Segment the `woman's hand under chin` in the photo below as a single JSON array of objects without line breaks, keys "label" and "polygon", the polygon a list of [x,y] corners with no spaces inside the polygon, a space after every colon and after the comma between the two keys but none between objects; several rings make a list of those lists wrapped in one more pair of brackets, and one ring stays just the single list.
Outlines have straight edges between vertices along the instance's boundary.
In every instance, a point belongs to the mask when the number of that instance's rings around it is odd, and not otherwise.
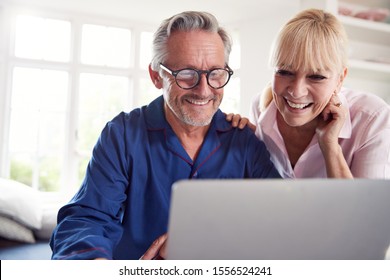
[{"label": "woman's hand under chin", "polygon": [[328,178],[348,178],[352,179],[353,175],[346,161],[341,147],[338,141],[341,130],[348,114],[348,108],[342,105],[338,97],[334,95],[319,117],[319,122],[316,131],[320,148],[324,157],[326,168]]},{"label": "woman's hand under chin", "polygon": [[342,105],[338,96],[337,95],[333,95],[328,104],[324,109],[319,117],[319,122],[316,131],[318,137],[318,141],[321,149],[323,153],[324,153],[339,146],[338,140],[340,132],[345,122],[347,115],[348,111],[346,107]]}]

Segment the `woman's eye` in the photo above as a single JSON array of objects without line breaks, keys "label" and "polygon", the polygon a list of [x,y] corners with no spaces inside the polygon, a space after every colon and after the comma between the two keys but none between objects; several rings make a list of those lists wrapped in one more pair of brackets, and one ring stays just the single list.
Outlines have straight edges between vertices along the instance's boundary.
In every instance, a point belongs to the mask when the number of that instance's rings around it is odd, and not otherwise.
[{"label": "woman's eye", "polygon": [[318,81],[326,79],[326,77],[321,75],[312,75],[308,77],[310,78],[310,79]]},{"label": "woman's eye", "polygon": [[289,71],[280,69],[281,70],[277,70],[276,73],[277,75],[284,76],[288,76],[293,74]]}]

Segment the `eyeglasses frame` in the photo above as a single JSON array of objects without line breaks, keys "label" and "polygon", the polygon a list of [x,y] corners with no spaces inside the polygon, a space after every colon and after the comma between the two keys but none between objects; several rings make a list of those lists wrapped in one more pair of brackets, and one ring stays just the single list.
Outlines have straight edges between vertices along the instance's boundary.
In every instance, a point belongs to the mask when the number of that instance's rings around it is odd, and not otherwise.
[{"label": "eyeglasses frame", "polygon": [[[207,83],[210,87],[214,89],[218,89],[222,88],[227,85],[230,80],[231,77],[234,73],[232,69],[231,69],[226,63],[225,68],[215,68],[208,70],[200,70],[192,68],[185,68],[177,70],[173,70],[169,68],[162,63],[160,63],[160,68],[172,75],[175,79],[176,84],[181,88],[187,90],[192,89],[199,85],[201,78],[202,73],[207,75],[206,76]],[[194,86],[187,88],[182,87],[178,82],[176,77],[180,71],[184,71],[182,70],[192,70],[198,73],[199,78],[197,82]],[[209,77],[210,73],[215,70],[225,70],[228,72],[228,76],[227,80],[223,86],[219,87],[213,87],[209,82]]]}]

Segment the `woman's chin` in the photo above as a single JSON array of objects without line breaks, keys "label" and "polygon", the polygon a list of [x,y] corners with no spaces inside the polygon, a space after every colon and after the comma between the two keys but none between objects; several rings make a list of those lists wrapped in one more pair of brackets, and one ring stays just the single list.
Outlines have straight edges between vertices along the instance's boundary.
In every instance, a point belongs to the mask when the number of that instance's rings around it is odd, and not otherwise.
[{"label": "woman's chin", "polygon": [[284,116],[283,118],[285,123],[289,126],[294,127],[300,127],[305,125],[309,123],[312,119],[309,118],[304,116],[298,117]]}]

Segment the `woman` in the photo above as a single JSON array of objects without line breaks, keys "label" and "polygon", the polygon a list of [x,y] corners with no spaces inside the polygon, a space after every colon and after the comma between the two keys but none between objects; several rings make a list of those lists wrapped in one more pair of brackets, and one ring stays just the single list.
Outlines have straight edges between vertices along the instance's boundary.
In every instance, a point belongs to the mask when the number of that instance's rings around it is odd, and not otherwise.
[{"label": "woman", "polygon": [[265,142],[272,156],[273,161],[282,177],[291,178],[325,177],[334,178],[351,178],[355,177],[374,178],[390,178],[390,106],[378,97],[341,87],[347,74],[347,36],[342,25],[334,15],[320,10],[311,9],[300,12],[285,25],[278,34],[271,57],[271,65],[274,70],[272,81],[261,96],[257,96],[252,105],[250,120],[255,123],[257,136]]}]

